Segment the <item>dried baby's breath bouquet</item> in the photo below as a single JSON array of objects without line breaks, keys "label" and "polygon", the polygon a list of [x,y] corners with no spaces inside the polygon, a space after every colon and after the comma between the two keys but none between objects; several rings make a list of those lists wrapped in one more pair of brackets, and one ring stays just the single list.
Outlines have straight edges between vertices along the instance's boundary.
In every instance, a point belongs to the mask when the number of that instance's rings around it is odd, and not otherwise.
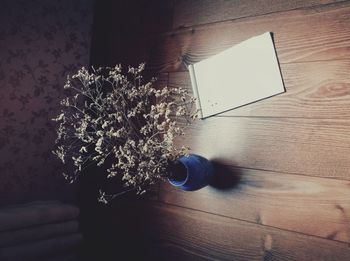
[{"label": "dried baby's breath bouquet", "polygon": [[[138,194],[143,193],[148,186],[161,179],[167,178],[171,173],[169,165],[183,155],[187,154],[187,147],[176,148],[174,144],[174,138],[185,133],[179,123],[179,117],[187,119],[194,119],[196,115],[191,108],[195,100],[182,88],[155,88],[155,78],[145,84],[142,77],[144,63],[136,68],[129,67],[125,73],[120,65],[113,67],[92,68],[90,72],[84,68],[80,69],[74,76],[68,77],[64,87],[70,94],[61,101],[62,109],[60,114],[53,120],[59,123],[57,129],[56,149],[52,152],[65,164],[70,164],[74,167],[72,173],[63,174],[72,184],[86,168],[92,165],[102,166],[107,164],[107,178],[121,176],[127,189],[136,189]],[[100,200],[105,201],[106,197],[104,192],[100,190]]]}]

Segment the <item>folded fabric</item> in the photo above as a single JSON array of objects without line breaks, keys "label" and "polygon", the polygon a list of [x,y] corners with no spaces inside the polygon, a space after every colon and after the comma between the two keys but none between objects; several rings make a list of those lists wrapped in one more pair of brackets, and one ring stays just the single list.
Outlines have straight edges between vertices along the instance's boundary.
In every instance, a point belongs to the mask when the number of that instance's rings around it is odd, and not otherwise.
[{"label": "folded fabric", "polygon": [[79,255],[77,252],[78,251],[75,251],[71,253],[66,253],[64,254],[51,257],[38,260],[39,261],[78,261],[80,260]]},{"label": "folded fabric", "polygon": [[29,261],[34,260],[36,261],[44,258],[61,254],[77,248],[81,244],[82,240],[82,235],[77,233],[66,236],[59,237],[52,239],[36,241],[31,243],[15,246],[6,247],[0,248],[0,261]]},{"label": "folded fabric", "polygon": [[22,205],[18,205],[7,207],[0,209],[0,232],[3,231],[22,228],[38,225],[51,223],[69,220],[73,219],[77,217],[79,213],[79,209],[75,206],[54,201],[50,201],[48,202],[35,202],[27,204]]},{"label": "folded fabric", "polygon": [[53,204],[54,205],[61,204],[63,203],[57,200],[44,200],[46,201],[40,200],[36,200],[38,201],[33,201],[25,203],[12,204],[3,206],[1,206],[1,210],[13,209],[14,208],[27,207],[39,205],[49,205]]},{"label": "folded fabric", "polygon": [[46,239],[72,234],[78,232],[78,222],[75,220],[71,220],[66,222],[54,223],[44,225],[40,225],[27,228],[24,228],[16,230],[9,230],[0,232],[0,247],[3,247],[13,245],[18,245],[30,241],[34,241]]}]

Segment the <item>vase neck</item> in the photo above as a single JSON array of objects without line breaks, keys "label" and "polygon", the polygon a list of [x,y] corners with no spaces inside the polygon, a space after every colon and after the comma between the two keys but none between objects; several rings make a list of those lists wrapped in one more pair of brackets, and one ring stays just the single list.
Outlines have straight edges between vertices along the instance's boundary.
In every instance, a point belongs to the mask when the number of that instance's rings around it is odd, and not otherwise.
[{"label": "vase neck", "polygon": [[187,170],[185,166],[181,162],[177,160],[177,161],[171,163],[169,167],[170,167],[170,176],[169,178],[176,181],[182,181],[186,179],[187,177]]}]

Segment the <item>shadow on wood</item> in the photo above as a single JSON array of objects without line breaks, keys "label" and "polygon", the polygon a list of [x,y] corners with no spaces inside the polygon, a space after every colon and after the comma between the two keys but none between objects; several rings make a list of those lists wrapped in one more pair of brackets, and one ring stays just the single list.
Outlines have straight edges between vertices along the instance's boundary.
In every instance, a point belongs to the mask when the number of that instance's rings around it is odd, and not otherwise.
[{"label": "shadow on wood", "polygon": [[242,174],[241,170],[237,168],[234,169],[224,164],[220,161],[221,160],[216,159],[211,160],[211,161],[214,167],[214,177],[212,181],[209,185],[214,188],[220,190],[230,190],[237,187],[241,179]]}]

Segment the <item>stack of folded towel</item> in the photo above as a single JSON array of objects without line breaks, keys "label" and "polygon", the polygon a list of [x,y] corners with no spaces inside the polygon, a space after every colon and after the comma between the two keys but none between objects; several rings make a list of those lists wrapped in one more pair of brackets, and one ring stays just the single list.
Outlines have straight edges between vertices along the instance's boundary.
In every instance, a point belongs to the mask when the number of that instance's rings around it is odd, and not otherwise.
[{"label": "stack of folded towel", "polygon": [[78,225],[77,218],[80,210],[75,206],[54,201],[47,201],[45,202],[34,202],[22,205],[16,205],[0,209],[0,261],[20,261],[41,260],[46,261],[61,260],[63,261],[78,260],[78,249],[82,242],[82,236],[78,231]]}]

